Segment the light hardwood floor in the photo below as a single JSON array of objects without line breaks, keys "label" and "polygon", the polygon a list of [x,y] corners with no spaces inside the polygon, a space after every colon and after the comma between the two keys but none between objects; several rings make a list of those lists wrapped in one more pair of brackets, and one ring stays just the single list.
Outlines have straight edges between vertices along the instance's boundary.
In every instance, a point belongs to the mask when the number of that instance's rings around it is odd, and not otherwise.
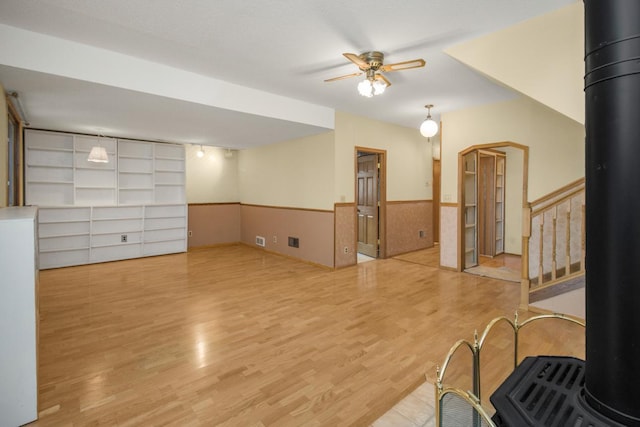
[{"label": "light hardwood floor", "polygon": [[[483,329],[489,320],[502,314],[512,318],[519,301],[518,284],[447,271],[400,259],[378,260],[334,271],[240,245],[192,250],[188,253],[44,271],[40,272],[39,420],[33,426],[97,425],[254,426],[367,426],[425,381],[425,373],[433,383],[436,365],[441,364],[448,349],[459,338],[471,339],[474,329]],[[584,339],[562,340],[565,347],[583,349]],[[549,352],[548,336],[531,346]],[[435,249],[424,253],[435,260]],[[552,336],[564,336],[555,329]]]}]

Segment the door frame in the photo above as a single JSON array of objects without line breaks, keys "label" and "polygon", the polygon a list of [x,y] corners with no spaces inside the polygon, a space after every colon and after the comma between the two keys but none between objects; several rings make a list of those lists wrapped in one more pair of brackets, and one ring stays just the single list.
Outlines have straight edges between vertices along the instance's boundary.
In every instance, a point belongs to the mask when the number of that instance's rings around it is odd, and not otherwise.
[{"label": "door frame", "polygon": [[440,240],[440,213],[441,205],[440,207],[441,191],[441,161],[438,159],[433,159],[432,173],[433,177],[432,181],[433,183],[432,191],[433,211],[432,215],[433,217],[433,238],[434,244],[439,244]]},{"label": "door frame", "polygon": [[358,233],[358,219],[357,212],[358,190],[357,174],[358,168],[358,152],[378,155],[380,165],[378,177],[379,181],[378,190],[379,194],[378,231],[379,246],[378,249],[378,258],[382,259],[386,258],[386,193],[386,167],[387,151],[379,149],[358,146],[354,146],[354,191],[354,238],[355,246],[357,249]]},{"label": "door frame", "polygon": [[[481,150],[489,150],[503,147],[507,147],[519,149],[523,151],[523,162],[522,169],[523,177],[522,200],[522,213],[527,206],[528,202],[528,179],[529,147],[524,145],[509,141],[499,142],[475,145],[469,147],[458,153],[458,224],[457,231],[458,235],[457,250],[458,255],[457,260],[457,272],[463,271],[464,261],[465,237],[464,232],[465,228],[464,221],[464,166],[463,159],[465,155],[471,152]],[[526,242],[523,231],[521,238],[521,250],[524,255]],[[526,274],[525,269],[527,261],[522,259],[522,278]],[[523,223],[523,228],[527,226]],[[518,167],[512,164],[512,167]]]}]

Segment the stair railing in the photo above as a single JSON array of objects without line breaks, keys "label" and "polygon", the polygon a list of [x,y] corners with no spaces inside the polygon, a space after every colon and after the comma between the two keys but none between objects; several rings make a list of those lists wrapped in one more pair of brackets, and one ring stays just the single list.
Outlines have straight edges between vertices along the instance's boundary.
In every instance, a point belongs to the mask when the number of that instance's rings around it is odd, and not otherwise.
[{"label": "stair railing", "polygon": [[528,304],[530,293],[577,276],[584,274],[585,240],[585,180],[582,178],[528,204],[524,211],[523,225],[522,288],[523,295],[522,300]]}]

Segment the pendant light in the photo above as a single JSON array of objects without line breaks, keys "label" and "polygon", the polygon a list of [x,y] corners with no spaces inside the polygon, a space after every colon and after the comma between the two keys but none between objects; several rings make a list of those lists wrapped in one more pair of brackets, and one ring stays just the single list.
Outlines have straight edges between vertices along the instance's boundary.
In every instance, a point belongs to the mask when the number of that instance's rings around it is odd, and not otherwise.
[{"label": "pendant light", "polygon": [[106,151],[105,147],[97,145],[98,146],[93,146],[86,161],[97,163],[108,163],[109,161],[108,155]]},{"label": "pendant light", "polygon": [[438,124],[431,118],[430,109],[434,107],[432,104],[424,105],[428,110],[428,114],[426,118],[420,126],[420,132],[424,137],[429,138],[435,136],[438,132]]}]

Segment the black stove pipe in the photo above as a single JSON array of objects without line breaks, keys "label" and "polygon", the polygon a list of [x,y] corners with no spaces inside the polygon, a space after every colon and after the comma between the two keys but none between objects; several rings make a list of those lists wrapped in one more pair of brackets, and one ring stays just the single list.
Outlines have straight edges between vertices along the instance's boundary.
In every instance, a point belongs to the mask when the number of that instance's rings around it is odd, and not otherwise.
[{"label": "black stove pipe", "polygon": [[640,0],[584,0],[585,12],[586,180],[586,374],[584,398],[590,408],[625,425],[640,425],[640,273]]}]

